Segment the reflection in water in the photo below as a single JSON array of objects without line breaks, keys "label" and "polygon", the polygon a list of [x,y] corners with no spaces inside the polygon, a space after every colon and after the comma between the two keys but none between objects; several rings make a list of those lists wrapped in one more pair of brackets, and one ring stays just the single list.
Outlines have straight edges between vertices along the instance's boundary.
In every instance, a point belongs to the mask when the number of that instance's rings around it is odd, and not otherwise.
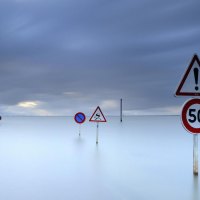
[{"label": "reflection in water", "polygon": [[94,151],[95,155],[94,153],[94,159],[97,165],[99,164],[100,160],[100,149],[99,145],[96,145],[95,148],[95,153]]},{"label": "reflection in water", "polygon": [[198,176],[194,176],[193,179],[193,200],[199,200],[198,187]]},{"label": "reflection in water", "polygon": [[75,143],[79,144],[83,144],[84,143],[84,139],[80,136],[79,136],[75,138]]}]

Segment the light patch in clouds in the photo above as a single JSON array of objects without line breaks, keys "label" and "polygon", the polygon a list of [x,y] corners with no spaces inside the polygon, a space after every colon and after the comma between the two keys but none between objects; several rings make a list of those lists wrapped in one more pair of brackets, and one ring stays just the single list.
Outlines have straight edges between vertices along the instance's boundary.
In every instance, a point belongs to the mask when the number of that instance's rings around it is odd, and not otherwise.
[{"label": "light patch in clouds", "polygon": [[37,107],[39,103],[36,101],[26,101],[24,102],[19,102],[17,105],[17,106],[25,108],[32,108]]},{"label": "light patch in clouds", "polygon": [[16,115],[27,116],[53,116],[54,114],[49,111],[42,108],[30,107],[27,109],[27,107],[21,107],[17,105],[12,105],[14,106],[1,106],[0,109],[5,115],[10,116]]},{"label": "light patch in clouds", "polygon": [[115,108],[119,107],[119,101],[113,100],[105,100],[101,102],[100,107],[103,109],[107,110],[112,109],[117,109]]}]

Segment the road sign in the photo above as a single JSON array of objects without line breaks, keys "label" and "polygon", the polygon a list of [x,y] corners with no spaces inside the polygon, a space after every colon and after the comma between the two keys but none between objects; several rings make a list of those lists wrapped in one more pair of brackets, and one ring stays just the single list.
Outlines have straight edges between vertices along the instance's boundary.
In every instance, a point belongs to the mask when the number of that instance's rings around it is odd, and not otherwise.
[{"label": "road sign", "polygon": [[75,114],[74,119],[77,123],[81,124],[85,122],[86,118],[85,114],[81,112],[79,112]]},{"label": "road sign", "polygon": [[200,132],[200,99],[191,99],[185,103],[183,107],[181,116],[182,122],[183,125],[185,129],[189,132],[193,134],[199,134]]},{"label": "road sign", "polygon": [[92,122],[107,122],[107,121],[102,112],[99,106],[98,106],[92,115],[89,121]]},{"label": "road sign", "polygon": [[200,96],[200,76],[199,72],[200,68],[200,61],[197,55],[194,55],[191,62],[188,67],[178,87],[176,91],[175,96]]}]

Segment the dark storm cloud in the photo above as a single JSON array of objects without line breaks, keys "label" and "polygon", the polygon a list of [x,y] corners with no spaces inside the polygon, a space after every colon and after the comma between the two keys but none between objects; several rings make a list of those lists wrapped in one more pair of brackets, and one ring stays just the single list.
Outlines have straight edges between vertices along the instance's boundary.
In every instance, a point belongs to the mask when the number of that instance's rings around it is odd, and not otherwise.
[{"label": "dark storm cloud", "polygon": [[105,100],[123,98],[127,99],[126,108],[130,110],[173,106],[178,105],[182,100],[173,99],[173,94],[181,76],[194,53],[198,53],[200,49],[199,35],[200,31],[199,21],[200,15],[198,10],[200,3],[196,1],[165,1],[151,0],[133,1],[129,0],[121,1],[106,0],[101,1],[87,0],[83,1],[61,0],[54,1],[34,0],[7,0],[0,2],[0,93],[0,105],[15,105],[23,101],[46,101],[48,109],[55,109],[61,105],[64,107],[64,101],[69,107],[69,96],[62,97],[64,92],[73,92],[80,95],[70,97],[75,100],[80,99],[87,106],[95,105]]}]

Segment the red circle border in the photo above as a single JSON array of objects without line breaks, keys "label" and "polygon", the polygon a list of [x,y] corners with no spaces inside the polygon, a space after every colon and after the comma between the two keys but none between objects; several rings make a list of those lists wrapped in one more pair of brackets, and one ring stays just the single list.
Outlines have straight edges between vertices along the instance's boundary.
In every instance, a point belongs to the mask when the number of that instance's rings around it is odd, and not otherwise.
[{"label": "red circle border", "polygon": [[[81,124],[85,122],[86,118],[85,114],[81,112],[79,112],[75,114],[74,119],[76,123]],[[84,120],[82,122],[78,122],[76,119],[76,117],[78,114],[82,114],[84,116]]]},{"label": "red circle border", "polygon": [[191,105],[198,104],[200,104],[200,99],[190,99],[190,100],[186,102],[183,106],[181,117],[182,123],[185,129],[192,134],[199,134],[200,132],[200,128],[195,128],[190,125],[187,120],[187,112]]}]

